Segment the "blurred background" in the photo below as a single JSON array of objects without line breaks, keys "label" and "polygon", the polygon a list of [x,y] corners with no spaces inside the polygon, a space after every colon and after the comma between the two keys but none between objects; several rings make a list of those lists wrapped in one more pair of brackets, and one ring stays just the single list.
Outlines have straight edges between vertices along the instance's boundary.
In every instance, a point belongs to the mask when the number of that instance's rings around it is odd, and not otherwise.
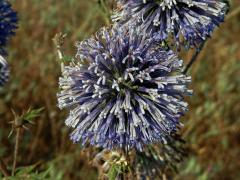
[{"label": "blurred background", "polygon": [[[9,48],[9,55],[8,60],[11,67],[11,81],[0,92],[0,155],[8,166],[11,166],[13,159],[15,131],[12,136],[8,137],[12,127],[9,122],[14,120],[14,112],[19,115],[25,112],[30,108],[35,109],[44,108],[39,117],[34,119],[34,125],[28,125],[29,131],[21,131],[21,138],[19,148],[19,154],[17,158],[17,167],[31,166],[31,168],[24,169],[25,173],[33,171],[43,172],[48,174],[49,179],[97,179],[97,171],[91,166],[87,152],[82,152],[80,145],[72,144],[68,137],[71,130],[64,125],[64,121],[67,115],[67,111],[60,111],[57,107],[56,93],[58,89],[58,78],[60,74],[60,67],[54,44],[52,40],[56,33],[62,32],[67,34],[64,47],[65,53],[71,56],[75,53],[75,42],[86,38],[103,26],[109,23],[109,12],[95,0],[63,0],[59,1],[51,0],[11,0],[14,9],[18,12],[20,21],[16,36],[12,38]],[[183,137],[187,143],[189,156],[179,166],[179,172],[174,178],[179,179],[240,179],[240,173],[240,127],[240,25],[240,0],[232,0],[230,12],[225,21],[214,33],[212,38],[208,42],[190,72],[193,77],[193,81],[191,87],[194,91],[194,96],[188,99],[190,110],[182,120],[185,125],[182,132]],[[191,52],[183,55],[186,64],[191,57]],[[109,8],[111,9],[111,2]]]}]

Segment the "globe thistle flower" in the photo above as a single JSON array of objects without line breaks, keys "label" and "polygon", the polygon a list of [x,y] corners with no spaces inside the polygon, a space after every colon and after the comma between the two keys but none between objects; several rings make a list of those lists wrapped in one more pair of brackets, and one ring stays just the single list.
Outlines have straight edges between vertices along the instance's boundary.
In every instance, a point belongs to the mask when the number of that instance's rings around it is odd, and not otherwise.
[{"label": "globe thistle flower", "polygon": [[192,81],[190,77],[180,74],[181,69],[183,62],[170,50],[162,48],[151,36],[141,33],[141,30],[133,27],[127,28],[120,28],[116,26],[111,29],[104,28],[93,37],[77,44],[78,50],[76,56],[78,62],[65,67],[59,82],[61,90],[58,96],[59,108],[70,108],[70,114],[66,121],[67,125],[75,129],[71,135],[71,139],[75,142],[81,141],[84,145],[87,141],[94,145],[109,149],[118,148],[136,148],[141,150],[144,144],[148,144],[154,142],[166,142],[169,134],[176,131],[180,124],[178,119],[187,111],[187,103],[183,101],[183,95],[189,95],[193,92],[187,89],[186,85]]},{"label": "globe thistle flower", "polygon": [[0,87],[1,87],[8,81],[9,75],[9,69],[6,61],[0,54]]},{"label": "globe thistle flower", "polygon": [[218,26],[224,20],[224,16],[227,10],[227,4],[220,0],[119,0],[121,11],[113,16],[113,20],[118,21],[122,24],[127,22],[136,25],[141,26],[146,33],[152,33],[157,39],[162,40],[171,40],[172,38],[174,44],[178,47],[181,45],[185,45],[187,48],[192,47],[196,47],[207,39],[211,34],[217,25]]},{"label": "globe thistle flower", "polygon": [[10,36],[14,35],[14,31],[17,27],[17,15],[15,11],[11,8],[11,6],[8,1],[4,0],[0,1],[0,54],[2,54],[2,55],[6,53],[5,49],[4,49]]}]

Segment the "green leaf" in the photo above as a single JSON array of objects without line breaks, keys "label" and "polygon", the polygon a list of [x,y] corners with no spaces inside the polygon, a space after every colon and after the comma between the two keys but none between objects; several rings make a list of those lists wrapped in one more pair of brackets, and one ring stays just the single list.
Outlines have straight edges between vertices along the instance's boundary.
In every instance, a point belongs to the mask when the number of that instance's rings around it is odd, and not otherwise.
[{"label": "green leaf", "polygon": [[42,111],[43,111],[44,108],[34,109],[31,110],[31,107],[26,113],[22,115],[22,117],[23,121],[27,121],[28,123],[32,123],[33,119],[35,119],[35,118],[40,116]]},{"label": "green leaf", "polygon": [[118,169],[117,171],[116,165],[112,165],[112,166],[109,171],[108,174],[108,178],[111,180],[115,180],[118,174]]}]

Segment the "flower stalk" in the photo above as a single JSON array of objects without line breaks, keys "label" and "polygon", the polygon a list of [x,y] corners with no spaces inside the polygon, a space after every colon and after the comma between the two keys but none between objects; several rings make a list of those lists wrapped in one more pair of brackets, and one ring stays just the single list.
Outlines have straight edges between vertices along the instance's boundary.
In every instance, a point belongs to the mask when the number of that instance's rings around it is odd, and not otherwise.
[{"label": "flower stalk", "polygon": [[6,165],[3,160],[3,159],[0,158],[0,170],[5,177],[11,176],[10,175],[10,174],[9,170],[8,170]]},{"label": "flower stalk", "polygon": [[21,127],[18,127],[16,130],[15,144],[14,153],[13,167],[12,170],[12,176],[14,176],[17,164],[17,159],[19,150],[20,138]]},{"label": "flower stalk", "polygon": [[199,46],[201,47],[197,48],[191,59],[183,71],[183,75],[184,73],[186,75],[190,69],[191,67],[196,61],[199,55],[203,49],[205,44],[207,43],[205,42],[204,42]]}]

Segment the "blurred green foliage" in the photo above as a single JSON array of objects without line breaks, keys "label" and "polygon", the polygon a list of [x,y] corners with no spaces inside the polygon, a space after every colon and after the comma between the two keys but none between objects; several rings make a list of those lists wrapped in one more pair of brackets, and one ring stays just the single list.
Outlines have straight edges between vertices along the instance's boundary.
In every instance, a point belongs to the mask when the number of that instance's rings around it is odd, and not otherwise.
[{"label": "blurred green foliage", "polygon": [[[20,22],[16,36],[12,40],[9,46],[9,60],[11,67],[11,80],[5,88],[0,90],[0,156],[10,168],[13,160],[13,140],[7,138],[12,127],[7,123],[14,119],[11,109],[19,114],[31,107],[36,108],[45,107],[37,121],[35,126],[30,127],[30,131],[22,136],[18,161],[18,167],[15,179],[97,179],[96,170],[89,165],[88,153],[82,153],[79,145],[73,144],[69,139],[69,129],[65,127],[64,123],[67,113],[59,110],[56,106],[56,93],[58,89],[58,78],[60,74],[60,66],[57,60],[57,55],[52,39],[56,33],[62,32],[68,34],[65,43],[65,54],[71,57],[75,51],[74,43],[88,37],[104,25],[109,24],[109,14],[104,6],[96,0],[64,0],[60,1],[52,0],[25,0],[20,2],[16,0],[10,0],[19,14]],[[240,127],[240,29],[240,15],[239,11],[240,1],[232,0],[230,14],[206,45],[198,60],[194,65],[190,73],[193,77],[192,89],[194,90],[194,96],[188,99],[190,111],[182,120],[185,125],[182,133],[188,144],[189,156],[180,166],[179,174],[175,179],[238,179],[240,175],[239,149]],[[191,53],[182,53],[186,63],[191,58]],[[105,5],[111,7],[111,2]]]}]

